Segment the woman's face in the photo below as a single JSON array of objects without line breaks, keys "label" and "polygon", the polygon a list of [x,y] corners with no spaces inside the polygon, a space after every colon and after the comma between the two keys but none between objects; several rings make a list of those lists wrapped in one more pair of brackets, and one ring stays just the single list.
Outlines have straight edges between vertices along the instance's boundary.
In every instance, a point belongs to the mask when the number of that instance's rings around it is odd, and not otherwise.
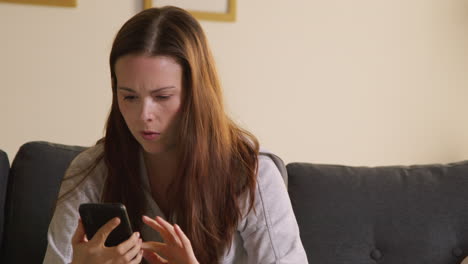
[{"label": "woman's face", "polygon": [[174,144],[174,134],[175,124],[178,118],[178,113],[181,106],[182,86],[182,67],[171,57],[163,56],[125,55],[117,60],[115,67],[118,103],[119,109],[131,133],[147,153],[155,154],[163,152]]}]

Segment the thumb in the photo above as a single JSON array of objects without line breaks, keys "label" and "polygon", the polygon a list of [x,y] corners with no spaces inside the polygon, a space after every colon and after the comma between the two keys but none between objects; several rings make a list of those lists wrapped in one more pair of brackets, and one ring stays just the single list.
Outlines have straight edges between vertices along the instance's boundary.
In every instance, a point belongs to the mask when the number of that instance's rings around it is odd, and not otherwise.
[{"label": "thumb", "polygon": [[85,230],[81,220],[81,218],[78,219],[78,224],[74,234],[72,238],[72,244],[77,244],[82,242],[86,242],[87,241],[85,236],[86,236]]},{"label": "thumb", "polygon": [[91,240],[91,242],[95,242],[99,244],[104,245],[105,242],[110,233],[120,224],[120,219],[117,217],[114,218],[110,220],[98,230]]}]

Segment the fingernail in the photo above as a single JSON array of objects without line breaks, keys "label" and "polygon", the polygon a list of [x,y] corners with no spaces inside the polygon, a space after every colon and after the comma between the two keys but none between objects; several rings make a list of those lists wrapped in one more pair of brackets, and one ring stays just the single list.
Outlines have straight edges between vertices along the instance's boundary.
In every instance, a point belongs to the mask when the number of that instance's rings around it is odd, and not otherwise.
[{"label": "fingernail", "polygon": [[140,237],[140,233],[139,232],[135,232],[136,237],[139,238]]}]

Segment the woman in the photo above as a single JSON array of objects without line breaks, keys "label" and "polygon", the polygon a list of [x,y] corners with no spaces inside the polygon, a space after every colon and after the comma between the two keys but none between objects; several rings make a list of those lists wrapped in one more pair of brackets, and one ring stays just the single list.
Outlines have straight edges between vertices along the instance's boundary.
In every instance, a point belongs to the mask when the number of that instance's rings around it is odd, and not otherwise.
[{"label": "woman", "polygon": [[[124,24],[115,38],[110,56],[113,99],[104,137],[93,147],[80,154],[69,166],[60,190],[59,199],[49,229],[48,238],[49,244],[44,263],[140,263],[143,257],[150,263],[203,263],[307,263],[307,258],[300,240],[298,228],[285,187],[278,170],[272,160],[259,154],[258,142],[254,136],[234,124],[224,112],[221,90],[211,53],[200,25],[188,12],[174,7],[145,9]],[[104,247],[106,236],[120,223],[118,219],[108,221],[91,240],[87,241],[77,210],[80,204],[88,202],[119,202],[126,205],[135,233],[131,238],[115,247]]]}]

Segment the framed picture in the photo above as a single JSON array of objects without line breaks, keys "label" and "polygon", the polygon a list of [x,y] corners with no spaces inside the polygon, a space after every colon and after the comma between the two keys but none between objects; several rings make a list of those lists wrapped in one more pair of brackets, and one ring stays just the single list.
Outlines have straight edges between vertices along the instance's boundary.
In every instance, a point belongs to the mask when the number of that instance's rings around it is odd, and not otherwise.
[{"label": "framed picture", "polygon": [[231,22],[235,21],[236,17],[236,0],[144,0],[144,7],[145,9],[153,7],[160,7],[168,5],[176,6],[184,9],[188,11],[195,17],[202,20],[222,21]]},{"label": "framed picture", "polygon": [[76,7],[77,5],[77,0],[0,0],[0,2],[14,3],[21,4],[26,4],[45,5],[55,6],[70,7]]}]

